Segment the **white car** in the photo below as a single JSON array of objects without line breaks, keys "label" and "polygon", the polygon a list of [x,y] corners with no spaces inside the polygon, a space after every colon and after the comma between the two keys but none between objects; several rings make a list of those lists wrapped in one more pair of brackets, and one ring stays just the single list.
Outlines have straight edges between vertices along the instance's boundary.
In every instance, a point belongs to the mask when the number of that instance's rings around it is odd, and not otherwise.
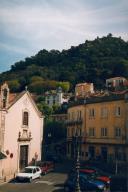
[{"label": "white car", "polygon": [[26,180],[30,182],[34,179],[42,177],[41,176],[41,171],[40,167],[36,166],[27,166],[29,167],[25,167],[24,171],[17,174],[16,176],[16,180],[21,181],[25,181]]}]

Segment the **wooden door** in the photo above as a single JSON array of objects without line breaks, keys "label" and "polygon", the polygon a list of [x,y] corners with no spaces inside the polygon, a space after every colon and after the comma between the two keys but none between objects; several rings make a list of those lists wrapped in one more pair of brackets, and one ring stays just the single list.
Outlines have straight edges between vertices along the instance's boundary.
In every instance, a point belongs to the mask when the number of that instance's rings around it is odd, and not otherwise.
[{"label": "wooden door", "polygon": [[19,166],[20,170],[24,169],[28,164],[28,145],[24,145],[20,146],[20,157]]}]

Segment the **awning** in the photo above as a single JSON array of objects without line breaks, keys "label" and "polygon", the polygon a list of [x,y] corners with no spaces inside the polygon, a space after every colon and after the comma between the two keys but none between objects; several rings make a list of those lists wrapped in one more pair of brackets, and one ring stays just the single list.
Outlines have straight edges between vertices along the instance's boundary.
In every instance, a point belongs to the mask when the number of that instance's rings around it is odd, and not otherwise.
[{"label": "awning", "polygon": [[0,153],[0,160],[3,159],[7,158],[7,156],[1,152]]}]

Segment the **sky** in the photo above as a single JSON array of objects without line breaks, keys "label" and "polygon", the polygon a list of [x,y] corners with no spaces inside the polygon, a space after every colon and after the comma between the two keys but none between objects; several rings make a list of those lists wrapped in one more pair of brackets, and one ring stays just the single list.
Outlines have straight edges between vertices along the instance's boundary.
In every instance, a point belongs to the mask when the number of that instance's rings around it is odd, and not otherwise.
[{"label": "sky", "polygon": [[126,41],[128,41],[128,0],[34,0],[0,0],[0,73],[6,71],[10,70],[10,68],[14,63],[36,54],[43,49],[50,50],[54,49],[59,50],[68,49],[72,46],[76,46],[83,43],[87,40],[94,40],[97,36],[100,37],[105,36],[111,32],[113,36],[120,37]]}]

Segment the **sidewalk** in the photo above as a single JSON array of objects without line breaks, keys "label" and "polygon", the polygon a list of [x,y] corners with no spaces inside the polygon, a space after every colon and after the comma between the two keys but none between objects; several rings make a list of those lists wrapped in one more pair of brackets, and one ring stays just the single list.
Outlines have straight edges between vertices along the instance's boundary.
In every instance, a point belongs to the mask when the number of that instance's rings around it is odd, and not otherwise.
[{"label": "sidewalk", "polygon": [[5,182],[4,178],[0,178],[0,185],[5,183],[6,181]]},{"label": "sidewalk", "polygon": [[11,176],[5,176],[7,177],[0,178],[0,185],[1,185],[8,182],[14,178],[14,175],[9,175]]}]

